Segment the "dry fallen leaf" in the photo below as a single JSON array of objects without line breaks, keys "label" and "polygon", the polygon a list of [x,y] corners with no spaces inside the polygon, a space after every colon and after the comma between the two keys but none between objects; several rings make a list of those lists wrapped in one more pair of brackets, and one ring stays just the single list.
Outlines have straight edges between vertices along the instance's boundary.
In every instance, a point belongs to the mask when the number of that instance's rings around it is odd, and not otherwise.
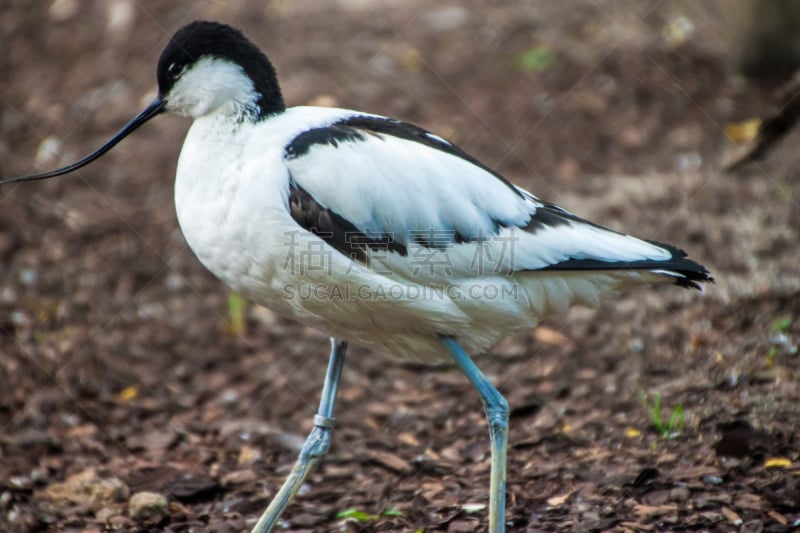
[{"label": "dry fallen leaf", "polygon": [[243,445],[239,452],[239,455],[237,460],[237,464],[242,465],[248,465],[252,464],[261,459],[262,455],[260,449],[247,445]]},{"label": "dry fallen leaf", "polygon": [[570,344],[570,340],[565,336],[559,332],[551,328],[544,326],[538,326],[532,333],[535,340],[544,344],[553,345],[565,346]]},{"label": "dry fallen leaf", "polygon": [[408,432],[402,432],[397,435],[397,440],[402,443],[408,446],[419,446],[420,442],[416,436]]},{"label": "dry fallen leaf", "polygon": [[485,510],[487,506],[485,504],[475,503],[468,503],[462,505],[462,510],[466,513],[472,513],[481,512]]},{"label": "dry fallen leaf", "polygon": [[367,453],[369,460],[378,464],[392,471],[402,474],[409,474],[415,469],[406,461],[400,457],[392,453],[378,450],[372,450]]},{"label": "dry fallen leaf", "polygon": [[724,506],[721,508],[721,512],[730,523],[735,526],[740,526],[743,522],[743,521],[738,514],[729,508]]},{"label": "dry fallen leaf", "polygon": [[783,468],[788,467],[792,465],[792,461],[790,459],[783,457],[772,457],[765,460],[764,467],[767,468]]},{"label": "dry fallen leaf", "polygon": [[625,430],[625,435],[630,438],[635,438],[641,436],[641,431],[635,428],[631,427],[630,427]]},{"label": "dry fallen leaf", "polygon": [[655,517],[679,511],[679,506],[673,504],[657,505],[654,506],[642,504],[638,504],[633,507],[633,511],[636,517],[640,519],[651,519]]},{"label": "dry fallen leaf", "polygon": [[779,513],[773,510],[769,510],[767,514],[777,522],[781,524],[782,525],[786,525],[788,524],[788,520],[786,517]]},{"label": "dry fallen leaf", "polygon": [[571,491],[561,495],[553,496],[547,499],[548,506],[553,507],[559,507],[565,503],[574,492],[575,491]]},{"label": "dry fallen leaf", "polygon": [[752,118],[750,119],[736,123],[727,123],[725,126],[725,132],[727,137],[733,142],[737,144],[744,144],[754,139],[758,132],[762,122],[761,118]]},{"label": "dry fallen leaf", "polygon": [[137,385],[130,385],[122,390],[118,395],[119,399],[124,402],[128,402],[133,400],[138,397],[139,389]]}]

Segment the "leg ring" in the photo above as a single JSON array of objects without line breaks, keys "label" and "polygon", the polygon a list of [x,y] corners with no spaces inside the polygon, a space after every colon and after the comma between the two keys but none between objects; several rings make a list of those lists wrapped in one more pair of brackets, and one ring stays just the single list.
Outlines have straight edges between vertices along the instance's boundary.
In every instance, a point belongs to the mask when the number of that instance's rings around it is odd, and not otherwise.
[{"label": "leg ring", "polygon": [[313,418],[314,425],[322,428],[326,428],[331,429],[335,428],[336,423],[336,419],[331,417],[327,417],[317,414]]}]

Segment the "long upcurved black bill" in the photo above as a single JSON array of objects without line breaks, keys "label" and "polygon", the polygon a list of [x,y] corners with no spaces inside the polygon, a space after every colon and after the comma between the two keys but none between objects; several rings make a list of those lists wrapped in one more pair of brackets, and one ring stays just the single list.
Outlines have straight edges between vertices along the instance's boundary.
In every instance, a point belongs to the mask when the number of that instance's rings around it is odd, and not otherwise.
[{"label": "long upcurved black bill", "polygon": [[82,167],[92,162],[102,156],[117,144],[124,138],[146,122],[164,111],[166,106],[166,102],[160,98],[156,98],[150,105],[138,115],[131,120],[108,141],[96,150],[73,164],[51,171],[42,173],[16,177],[0,180],[0,185],[17,182],[40,180],[60,176],[69,173]]}]

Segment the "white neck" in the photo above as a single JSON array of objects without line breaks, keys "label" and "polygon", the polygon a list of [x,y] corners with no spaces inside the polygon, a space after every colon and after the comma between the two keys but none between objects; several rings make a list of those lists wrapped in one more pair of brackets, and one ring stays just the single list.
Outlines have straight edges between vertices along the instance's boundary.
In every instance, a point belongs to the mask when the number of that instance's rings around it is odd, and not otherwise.
[{"label": "white neck", "polygon": [[167,109],[179,115],[195,119],[212,114],[221,114],[237,120],[258,112],[257,102],[260,96],[255,90],[253,82],[239,65],[226,60],[210,57],[206,57],[199,60],[181,76],[167,96]]}]

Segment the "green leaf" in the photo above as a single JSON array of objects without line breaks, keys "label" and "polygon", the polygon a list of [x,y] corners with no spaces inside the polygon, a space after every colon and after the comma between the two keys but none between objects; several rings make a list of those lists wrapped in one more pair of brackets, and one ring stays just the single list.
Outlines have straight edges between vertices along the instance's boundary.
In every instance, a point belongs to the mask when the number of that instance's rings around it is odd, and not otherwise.
[{"label": "green leaf", "polygon": [[670,438],[685,428],[685,414],[682,405],[677,405],[672,411],[669,420],[665,423],[662,414],[660,393],[656,392],[651,397],[643,391],[640,390],[640,399],[649,415],[652,426],[661,437],[666,438]]},{"label": "green leaf", "polygon": [[336,517],[340,519],[352,519],[362,523],[370,522],[380,518],[374,515],[370,515],[362,511],[358,510],[354,508],[350,508],[337,513]]},{"label": "green leaf", "polygon": [[383,516],[390,517],[401,517],[405,516],[403,512],[399,510],[394,508],[389,508],[391,509],[388,509],[383,512]]},{"label": "green leaf", "polygon": [[768,357],[773,363],[774,365],[774,360],[779,353],[779,349],[775,346],[771,346],[769,349],[768,353]]},{"label": "green leaf", "polygon": [[520,70],[527,72],[537,72],[542,71],[550,67],[555,62],[555,57],[552,51],[547,46],[539,46],[523,52],[517,56],[516,64]]},{"label": "green leaf", "polygon": [[234,335],[238,335],[244,333],[246,324],[246,318],[247,300],[243,297],[231,291],[228,296],[228,307],[229,321],[228,332]]},{"label": "green leaf", "polygon": [[641,394],[642,400],[648,412],[652,426],[662,436],[665,432],[664,424],[663,422],[661,412],[661,398],[660,393],[657,392],[652,395],[652,400],[649,399],[648,395],[643,392]]},{"label": "green leaf", "polygon": [[672,436],[677,433],[683,430],[685,425],[684,409],[680,404],[673,409],[668,425],[667,430],[667,436]]},{"label": "green leaf", "polygon": [[792,320],[790,316],[783,316],[773,321],[771,327],[771,332],[775,334],[780,333],[784,333],[788,331],[792,324]]}]

